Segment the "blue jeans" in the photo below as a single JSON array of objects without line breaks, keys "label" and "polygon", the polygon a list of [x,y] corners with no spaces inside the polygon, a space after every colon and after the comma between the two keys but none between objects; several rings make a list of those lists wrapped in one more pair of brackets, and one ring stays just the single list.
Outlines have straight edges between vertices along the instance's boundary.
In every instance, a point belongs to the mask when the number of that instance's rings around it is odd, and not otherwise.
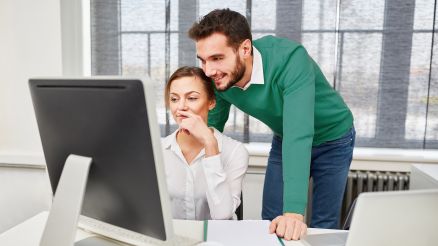
[{"label": "blue jeans", "polygon": [[[343,136],[339,139],[327,142],[317,146],[312,147],[310,171],[310,175],[313,179],[313,184],[312,211],[310,227],[335,229],[339,227],[339,223],[342,201],[349,169],[352,159],[353,150],[355,141],[355,131],[353,127]],[[265,178],[263,196],[262,218],[271,220],[278,216],[283,214],[283,198],[282,153],[282,138],[278,136],[274,136],[272,142]]]}]

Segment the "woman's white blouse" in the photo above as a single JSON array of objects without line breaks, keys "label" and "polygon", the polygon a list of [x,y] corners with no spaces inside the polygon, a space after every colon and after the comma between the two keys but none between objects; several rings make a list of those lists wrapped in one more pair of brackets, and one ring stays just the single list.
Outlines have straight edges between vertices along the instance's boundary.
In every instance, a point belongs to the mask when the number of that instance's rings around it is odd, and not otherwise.
[{"label": "woman's white blouse", "polygon": [[248,166],[248,153],[243,144],[226,136],[214,129],[214,135],[217,140],[220,154],[209,157],[205,157],[205,151],[203,148],[189,166],[186,161],[176,140],[176,131],[162,140],[163,148],[165,170],[173,217],[177,219],[204,220],[213,219],[231,219],[236,209],[240,204],[240,198],[242,186],[242,182]]}]

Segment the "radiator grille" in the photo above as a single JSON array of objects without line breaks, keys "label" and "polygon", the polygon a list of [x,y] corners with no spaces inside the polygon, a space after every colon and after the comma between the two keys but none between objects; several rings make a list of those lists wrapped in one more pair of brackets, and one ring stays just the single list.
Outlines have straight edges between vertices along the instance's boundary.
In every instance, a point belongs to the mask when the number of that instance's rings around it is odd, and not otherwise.
[{"label": "radiator grille", "polygon": [[343,222],[348,211],[351,205],[351,204],[358,195],[363,192],[388,191],[401,190],[405,190],[409,189],[409,173],[405,172],[394,172],[370,171],[350,170],[347,181],[342,208],[341,215],[341,221]]},{"label": "radiator grille", "polygon": [[[347,214],[353,201],[355,200],[360,193],[365,192],[386,191],[401,190],[405,190],[409,189],[409,172],[398,172],[376,171],[354,170],[350,170],[348,176],[344,197],[342,206],[340,223],[343,225]],[[306,221],[309,226],[310,223],[311,216],[312,187],[313,183],[311,178],[309,186],[309,199],[308,203]]]}]

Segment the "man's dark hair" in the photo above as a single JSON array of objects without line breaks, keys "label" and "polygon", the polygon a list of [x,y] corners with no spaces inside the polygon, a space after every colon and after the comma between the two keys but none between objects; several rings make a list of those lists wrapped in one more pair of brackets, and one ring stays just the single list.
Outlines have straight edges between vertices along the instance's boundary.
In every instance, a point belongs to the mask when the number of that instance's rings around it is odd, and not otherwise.
[{"label": "man's dark hair", "polygon": [[217,9],[212,11],[200,19],[200,21],[194,23],[188,32],[190,38],[196,41],[208,37],[214,33],[220,33],[224,34],[227,38],[228,44],[230,46],[235,50],[237,50],[239,46],[244,40],[249,39],[252,43],[252,36],[250,28],[248,23],[245,17],[239,13],[231,10],[227,8],[228,9]]}]

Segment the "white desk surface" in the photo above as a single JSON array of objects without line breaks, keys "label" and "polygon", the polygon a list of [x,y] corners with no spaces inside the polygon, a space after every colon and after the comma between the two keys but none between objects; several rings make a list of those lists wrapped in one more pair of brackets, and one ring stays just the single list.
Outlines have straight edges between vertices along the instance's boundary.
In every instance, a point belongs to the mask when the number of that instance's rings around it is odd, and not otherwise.
[{"label": "white desk surface", "polygon": [[[1,234],[0,235],[0,245],[5,246],[14,246],[18,245],[23,246],[38,246],[48,214],[48,212],[42,212]],[[199,240],[203,240],[203,221],[174,220],[174,233]],[[318,234],[339,232],[339,230],[318,229],[310,228],[308,230],[308,234]],[[79,229],[77,229],[76,242],[83,239],[94,235]],[[303,245],[300,241],[284,241],[286,246],[296,246]]]}]

